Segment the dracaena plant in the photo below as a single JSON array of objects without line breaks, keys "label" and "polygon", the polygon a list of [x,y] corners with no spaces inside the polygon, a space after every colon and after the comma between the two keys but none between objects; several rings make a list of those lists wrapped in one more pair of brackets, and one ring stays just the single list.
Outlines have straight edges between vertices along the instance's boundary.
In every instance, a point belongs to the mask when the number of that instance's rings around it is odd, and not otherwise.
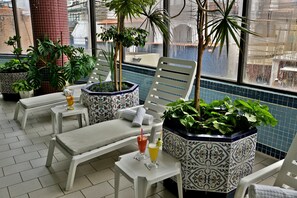
[{"label": "dracaena plant", "polygon": [[[155,0],[105,0],[106,4],[110,11],[114,11],[116,15],[117,19],[117,25],[104,30],[104,32],[97,35],[104,41],[113,41],[114,45],[114,57],[113,61],[114,67],[114,76],[113,78],[114,82],[115,90],[122,90],[122,67],[123,47],[138,46],[144,47],[148,33],[147,29],[151,28],[153,32],[157,30],[163,33],[165,40],[169,40],[169,33],[168,28],[169,18],[167,12],[164,10],[156,7],[157,1]],[[143,17],[143,22],[139,28],[131,27],[125,27],[124,24],[125,20],[130,20],[131,22],[133,18],[137,18],[139,17]],[[118,56],[119,58],[119,62],[117,62]]]},{"label": "dracaena plant", "polygon": [[224,134],[222,135],[230,134],[241,131],[245,131],[261,125],[269,125],[274,126],[277,124],[277,120],[273,117],[269,111],[269,108],[265,105],[261,105],[258,101],[254,101],[250,100],[246,101],[238,99],[233,101],[228,97],[226,97],[222,100],[215,100],[208,104],[202,100],[200,104],[200,112],[196,111],[194,100],[185,101],[181,99],[174,102],[167,104],[168,108],[165,112],[163,118],[165,118],[167,122],[174,123],[178,126],[183,126],[189,133],[200,134]]}]

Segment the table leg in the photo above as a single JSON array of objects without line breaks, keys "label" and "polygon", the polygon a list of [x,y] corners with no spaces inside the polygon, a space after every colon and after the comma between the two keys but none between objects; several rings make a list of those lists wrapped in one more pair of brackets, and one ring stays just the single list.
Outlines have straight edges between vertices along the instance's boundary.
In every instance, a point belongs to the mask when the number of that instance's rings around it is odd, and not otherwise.
[{"label": "table leg", "polygon": [[118,198],[119,196],[119,189],[120,175],[119,171],[115,169],[115,181],[114,179],[115,183],[115,198]]},{"label": "table leg", "polygon": [[59,112],[57,120],[58,129],[58,133],[62,133],[62,121],[63,117],[61,112],[60,114]]},{"label": "table leg", "polygon": [[145,198],[146,196],[146,194],[148,183],[145,177],[137,177],[134,181],[134,188],[135,194],[135,198]]},{"label": "table leg", "polygon": [[51,112],[51,116],[52,126],[52,130],[55,135],[55,127],[56,117],[55,113]]},{"label": "table leg", "polygon": [[176,175],[178,188],[178,196],[179,198],[183,198],[183,194],[182,181],[181,173]]},{"label": "table leg", "polygon": [[80,128],[82,128],[82,114],[78,114],[77,116],[79,127]]}]

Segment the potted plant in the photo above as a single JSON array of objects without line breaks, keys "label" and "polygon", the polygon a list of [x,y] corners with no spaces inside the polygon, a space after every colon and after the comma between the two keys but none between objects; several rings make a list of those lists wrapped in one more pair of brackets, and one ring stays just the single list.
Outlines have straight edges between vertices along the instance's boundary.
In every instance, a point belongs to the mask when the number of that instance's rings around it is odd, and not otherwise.
[{"label": "potted plant", "polygon": [[[43,41],[39,40],[38,39],[37,46],[33,47],[31,46],[29,50],[28,56],[29,62],[28,61],[29,67],[28,76],[27,80],[35,89],[39,87],[49,86],[52,88],[49,92],[59,91],[63,89],[67,83],[71,84],[78,80],[82,77],[88,76],[91,71],[92,71],[96,61],[95,57],[93,57],[84,52],[84,48],[77,48],[72,46],[66,45],[62,45],[60,41],[53,41],[46,37]],[[45,92],[45,89],[41,90]]]},{"label": "potted plant", "polygon": [[[233,14],[232,10],[235,0],[225,2],[217,1],[197,0],[197,25],[198,41],[197,68],[194,100],[188,101],[179,101],[169,104],[169,108],[164,115],[165,120],[163,127],[163,147],[165,151],[177,158],[181,161],[182,165],[183,188],[189,193],[201,193],[209,197],[211,193],[217,193],[214,197],[224,197],[233,192],[241,178],[251,173],[253,165],[255,154],[257,132],[256,127],[262,124],[269,124],[273,126],[276,124],[276,120],[268,111],[268,107],[260,105],[258,102],[239,100],[232,101],[228,98],[206,104],[200,97],[200,84],[202,63],[202,59],[204,51],[210,44],[214,48],[219,47],[220,54],[225,46],[226,52],[229,53],[229,41],[232,39],[239,46],[240,33],[246,33],[257,34],[249,31],[246,27],[246,19]],[[168,184],[168,179],[164,184]],[[211,12],[211,16],[207,15]]]},{"label": "potted plant", "polygon": [[20,37],[16,36],[12,36],[14,37],[9,37],[9,40],[6,42],[4,42],[8,45],[13,47],[13,51],[12,51],[15,56],[15,58],[1,65],[0,66],[0,92],[2,93],[4,100],[10,100],[8,99],[17,100],[19,99],[19,95],[15,93],[12,89],[12,84],[18,80],[25,79],[28,71],[29,67],[27,63],[27,59],[21,57],[22,52],[22,48],[17,47],[17,43],[20,41]]},{"label": "potted plant", "polygon": [[21,98],[25,98],[32,97],[34,94],[34,90],[32,86],[30,86],[28,82],[26,81],[28,80],[19,80],[15,82],[12,84],[12,88],[17,94],[18,92]]},{"label": "potted plant", "polygon": [[[109,55],[105,57],[108,65],[112,65],[113,76],[111,82],[103,82],[110,85],[103,85],[105,86],[95,85],[90,85],[82,89],[82,100],[85,105],[89,107],[90,123],[91,124],[115,118],[118,109],[134,106],[139,104],[139,87],[131,82],[123,82],[122,75],[122,69],[123,47],[138,46],[144,46],[145,44],[148,31],[140,27],[139,28],[131,27],[125,27],[124,24],[125,20],[143,16],[145,16],[143,24],[147,26],[151,25],[153,30],[158,29],[162,32],[166,39],[169,37],[167,25],[168,21],[168,14],[163,10],[155,8],[156,0],[128,0],[126,1],[110,0],[106,4],[110,11],[114,11],[117,18],[117,26],[112,26],[108,29],[97,35],[104,41],[112,41],[111,47],[112,49],[112,53],[108,53]],[[102,90],[101,87],[108,87],[110,90]]]}]

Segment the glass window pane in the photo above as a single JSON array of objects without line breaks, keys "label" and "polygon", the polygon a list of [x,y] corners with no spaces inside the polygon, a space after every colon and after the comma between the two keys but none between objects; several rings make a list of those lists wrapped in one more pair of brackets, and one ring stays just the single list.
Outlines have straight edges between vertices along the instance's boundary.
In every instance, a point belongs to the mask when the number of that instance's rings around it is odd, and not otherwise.
[{"label": "glass window pane", "polygon": [[251,28],[261,35],[261,37],[250,36],[248,40],[248,50],[247,63],[244,69],[244,83],[256,84],[258,85],[297,92],[297,13],[296,11],[297,7],[296,0],[272,0],[274,1],[266,0],[251,0],[251,10],[248,17],[254,20],[251,23]]},{"label": "glass window pane", "polygon": [[[146,26],[148,24],[143,24],[145,18],[136,18],[131,21],[127,20],[125,24],[125,27],[133,27],[146,29],[149,33],[146,41],[146,45],[143,47],[137,47],[133,46],[125,49],[125,56],[124,58],[125,62],[141,65],[156,67],[159,59],[163,54],[163,38],[161,32],[156,29],[154,33],[151,28],[147,26],[147,29]],[[157,1],[156,5],[153,7],[156,9],[162,9],[163,7],[163,1]]]},{"label": "glass window pane", "polygon": [[11,53],[12,48],[11,46],[7,46],[4,42],[6,41],[11,37],[16,35],[15,29],[14,18],[13,13],[12,4],[10,0],[0,0],[0,43],[0,53]]},{"label": "glass window pane", "polygon": [[[170,57],[192,60],[197,60],[197,48],[198,40],[197,36],[196,19],[197,5],[195,1],[186,1],[187,3],[185,8],[183,12],[177,17],[171,20],[171,26],[173,37],[172,42],[170,45]],[[238,65],[238,61],[239,51],[237,46],[233,40],[229,43],[229,55],[226,54],[226,50],[224,48],[220,56],[218,48],[214,50],[210,41],[208,48],[204,51],[202,67],[202,75],[233,80],[237,79]],[[183,5],[183,1],[176,1],[170,1],[170,11],[172,17],[179,13]],[[240,15],[242,12],[242,0],[237,0],[233,7],[233,14]],[[213,1],[209,1],[209,5],[208,8],[213,9],[216,7]],[[209,21],[213,18],[209,15]],[[222,1],[217,1],[222,4]]]},{"label": "glass window pane", "polygon": [[23,53],[26,53],[26,50],[30,47],[28,46],[33,46],[33,38],[32,29],[31,18],[30,9],[29,0],[18,0],[16,1],[17,9],[17,15],[19,30],[20,35],[21,39],[21,46],[23,50],[22,54]]},{"label": "glass window pane", "polygon": [[68,19],[70,38],[70,45],[72,45],[76,47],[81,47],[85,48],[87,52],[91,53],[91,41],[90,32],[89,11],[89,1],[87,0],[67,0],[68,14]]}]

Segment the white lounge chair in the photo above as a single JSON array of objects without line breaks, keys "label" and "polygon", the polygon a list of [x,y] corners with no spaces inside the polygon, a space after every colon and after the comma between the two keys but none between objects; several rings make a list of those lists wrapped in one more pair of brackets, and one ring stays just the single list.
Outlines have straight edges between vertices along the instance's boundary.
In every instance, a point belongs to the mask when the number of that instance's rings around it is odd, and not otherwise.
[{"label": "white lounge chair", "polygon": [[[21,111],[23,112],[23,116],[21,122],[21,129],[25,129],[26,124],[28,115],[29,113],[33,113],[39,111],[49,110],[52,107],[66,103],[66,100],[64,95],[63,92],[55,92],[57,93],[52,93],[38,96],[29,98],[21,99],[17,102],[14,114],[14,120],[18,119],[19,112]],[[96,65],[89,78],[87,82],[87,84],[91,83],[93,83],[101,81],[106,81],[111,80],[111,73],[109,67],[109,66],[106,60],[103,56],[99,56]],[[86,85],[86,84],[78,84],[80,85],[75,85],[69,86],[66,88],[74,90],[74,93],[75,101],[79,101],[80,98],[81,88]]]},{"label": "white lounge chair", "polygon": [[[140,127],[131,127],[131,122],[120,118],[113,120],[103,122],[75,130],[65,133],[59,134],[50,141],[49,149],[47,159],[46,166],[51,166],[55,146],[58,146],[63,153],[71,160],[65,189],[68,190],[72,188],[77,165],[91,159],[133,143],[136,142],[136,138],[140,133]],[[151,132],[151,139],[156,132],[160,132],[162,128],[162,122],[161,117],[165,109],[165,105],[180,98],[184,98],[187,99],[191,91],[194,79],[194,75],[196,70],[196,62],[162,57],[159,60],[154,79],[146,100],[143,106],[146,110],[146,113],[154,116],[154,122],[150,125],[142,125],[145,134],[149,135]],[[138,108],[139,106],[133,108]]]},{"label": "white lounge chair", "polygon": [[[241,179],[239,183],[235,194],[235,198],[244,198],[247,190],[251,184],[253,184],[274,175],[274,174],[278,173],[274,185],[269,189],[268,187],[267,197],[271,198],[276,197],[280,198],[281,197],[278,193],[280,189],[275,187],[289,187],[295,190],[297,189],[297,151],[297,135],[296,135],[290,147],[285,159],[281,160],[266,167],[247,176]],[[291,194],[293,193],[291,192],[284,189],[280,191]],[[287,197],[297,197],[297,193],[293,192],[296,195],[292,196],[284,196]],[[275,192],[276,196],[272,196],[273,192]]]}]

